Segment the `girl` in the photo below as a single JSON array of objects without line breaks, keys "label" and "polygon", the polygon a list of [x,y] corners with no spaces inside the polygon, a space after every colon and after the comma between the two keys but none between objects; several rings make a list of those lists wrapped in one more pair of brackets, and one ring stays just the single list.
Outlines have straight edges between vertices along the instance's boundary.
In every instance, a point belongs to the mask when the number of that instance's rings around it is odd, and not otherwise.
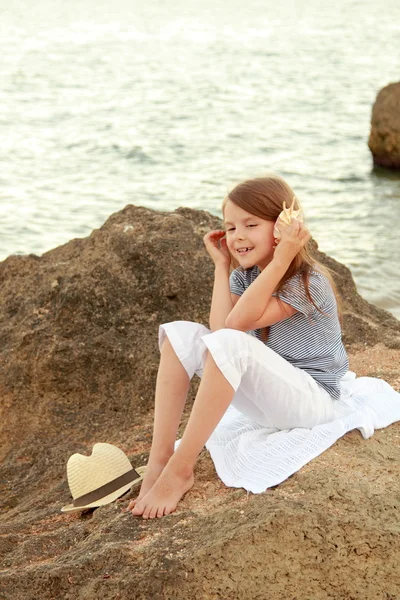
[{"label": "girl", "polygon": [[[246,181],[234,188],[223,202],[224,231],[212,231],[204,236],[205,246],[215,265],[215,275],[210,315],[210,330],[199,324],[184,321],[160,325],[161,357],[156,386],[153,440],[147,467],[139,495],[126,509],[146,519],[167,515],[174,511],[181,497],[194,485],[193,469],[198,456],[230,404],[259,424],[280,429],[299,427],[308,428],[334,420],[334,401],[340,397],[339,381],[348,368],[348,360],[343,346],[334,285],[328,273],[311,255],[310,234],[304,224],[294,218],[289,226],[277,219],[284,205],[291,206],[295,194],[280,177],[271,176]],[[194,372],[202,378],[183,437],[174,453],[174,445],[190,382]],[[273,237],[275,222],[280,232],[279,241]],[[231,260],[237,268],[230,273]],[[299,209],[296,199],[294,208]]]}]

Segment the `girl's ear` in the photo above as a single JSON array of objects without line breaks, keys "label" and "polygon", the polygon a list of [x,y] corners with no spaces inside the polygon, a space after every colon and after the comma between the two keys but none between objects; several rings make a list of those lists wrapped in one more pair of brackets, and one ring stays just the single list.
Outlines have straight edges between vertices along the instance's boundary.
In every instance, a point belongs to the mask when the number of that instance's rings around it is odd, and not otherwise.
[{"label": "girl's ear", "polygon": [[279,240],[280,236],[280,232],[277,225],[278,224],[279,216],[274,223],[273,234],[275,241]]}]

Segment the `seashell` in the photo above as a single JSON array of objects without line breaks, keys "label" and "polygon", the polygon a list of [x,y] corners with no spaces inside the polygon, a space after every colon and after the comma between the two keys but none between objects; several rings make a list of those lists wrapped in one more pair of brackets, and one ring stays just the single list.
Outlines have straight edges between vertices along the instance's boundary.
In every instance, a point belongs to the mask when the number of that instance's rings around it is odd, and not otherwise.
[{"label": "seashell", "polygon": [[304,220],[302,211],[301,207],[299,210],[294,210],[294,204],[297,196],[293,196],[292,205],[288,208],[286,207],[286,203],[284,200],[283,207],[283,211],[279,215],[275,223],[273,231],[274,238],[278,241],[281,237],[281,234],[278,228],[278,220],[290,226],[292,218],[294,218],[301,222],[305,221]]}]

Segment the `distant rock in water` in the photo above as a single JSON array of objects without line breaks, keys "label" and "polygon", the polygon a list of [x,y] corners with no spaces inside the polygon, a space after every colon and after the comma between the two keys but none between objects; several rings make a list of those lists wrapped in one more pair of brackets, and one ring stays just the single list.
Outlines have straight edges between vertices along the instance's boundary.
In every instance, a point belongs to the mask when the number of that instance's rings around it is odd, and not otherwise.
[{"label": "distant rock in water", "polygon": [[391,83],[380,91],[373,107],[371,123],[371,130],[368,144],[373,156],[374,165],[394,169],[400,170],[400,82],[395,83]]}]

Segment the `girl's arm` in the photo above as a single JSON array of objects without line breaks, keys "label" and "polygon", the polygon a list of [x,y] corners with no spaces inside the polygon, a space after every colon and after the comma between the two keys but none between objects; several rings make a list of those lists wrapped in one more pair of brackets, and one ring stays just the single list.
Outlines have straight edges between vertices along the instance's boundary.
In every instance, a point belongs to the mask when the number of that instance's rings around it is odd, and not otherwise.
[{"label": "girl's arm", "polygon": [[257,278],[246,290],[228,315],[225,322],[225,327],[247,331],[268,326],[293,315],[296,311],[291,306],[272,297],[273,292],[287,270],[291,261],[287,264],[274,258],[271,262],[261,273]]},{"label": "girl's arm", "polygon": [[228,316],[231,312],[234,306],[230,290],[229,279],[229,265],[227,268],[222,265],[216,265],[215,269],[212,299],[209,320],[211,332],[226,327],[225,322]]},{"label": "girl's arm", "polygon": [[288,304],[273,297],[272,294],[286,272],[295,256],[311,237],[306,227],[294,219],[290,226],[285,226],[282,230],[282,236],[278,246],[275,251],[273,259],[244,293],[228,315],[225,323],[226,327],[246,331],[268,326],[294,315],[296,310]]},{"label": "girl's arm", "polygon": [[230,264],[230,255],[226,245],[225,232],[221,230],[216,230],[206,234],[203,239],[205,246],[215,265],[214,281],[212,298],[209,321],[211,330],[214,331],[226,327],[225,320],[232,310],[235,303],[230,292],[229,278]]}]

